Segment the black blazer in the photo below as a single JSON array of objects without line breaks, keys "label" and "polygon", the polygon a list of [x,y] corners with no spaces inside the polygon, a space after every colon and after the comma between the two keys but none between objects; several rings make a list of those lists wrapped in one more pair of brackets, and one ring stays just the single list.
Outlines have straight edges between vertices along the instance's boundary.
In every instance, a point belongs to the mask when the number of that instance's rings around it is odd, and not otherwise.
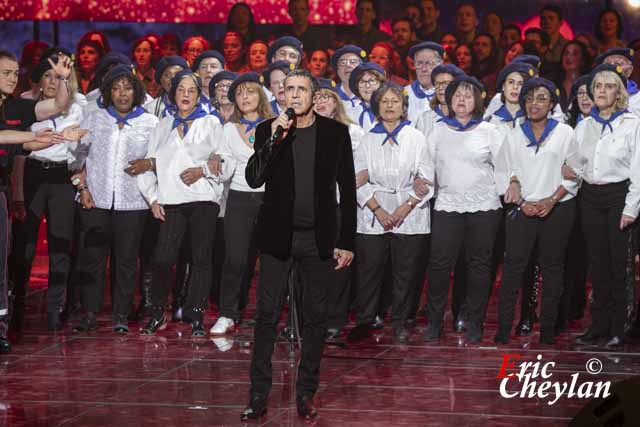
[{"label": "black blazer", "polygon": [[[320,257],[324,259],[332,257],[334,248],[353,251],[356,226],[356,197],[355,176],[352,149],[348,127],[334,120],[316,114],[316,138],[314,188],[314,210],[316,242]],[[296,129],[292,127],[286,137],[277,145],[270,140],[273,118],[258,125],[255,135],[255,152],[249,160],[245,172],[247,182],[253,189],[265,184],[265,192],[259,213],[256,228],[258,249],[263,252],[282,259],[290,257],[293,228],[293,209],[295,193],[294,170],[292,143]],[[339,189],[340,197],[340,222],[336,206],[336,184]]]}]

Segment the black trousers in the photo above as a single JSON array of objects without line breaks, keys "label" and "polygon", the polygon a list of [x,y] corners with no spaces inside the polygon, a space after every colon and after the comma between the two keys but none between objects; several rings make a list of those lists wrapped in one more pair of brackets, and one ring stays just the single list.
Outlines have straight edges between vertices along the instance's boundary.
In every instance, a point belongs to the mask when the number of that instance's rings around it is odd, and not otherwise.
[{"label": "black trousers", "polygon": [[591,328],[594,333],[612,336],[624,336],[625,324],[629,316],[629,311],[628,296],[629,288],[634,282],[633,271],[629,271],[629,258],[635,255],[635,231],[632,225],[620,231],[619,226],[621,215],[625,205],[625,199],[628,188],[627,182],[613,184],[595,185],[584,183],[581,190],[583,193],[580,206],[591,274],[593,300],[591,306],[592,323]]},{"label": "black trousers", "polygon": [[576,200],[571,200],[557,204],[546,218],[526,217],[520,210],[514,217],[508,215],[505,220],[506,240],[506,250],[503,277],[499,292],[498,319],[500,328],[510,331],[514,320],[516,300],[533,253],[537,249],[537,257],[543,280],[542,304],[540,322],[542,336],[554,336],[560,301],[564,286],[564,270],[566,249],[575,217]]},{"label": "black trousers", "polygon": [[484,316],[485,305],[491,289],[492,281],[492,253],[501,214],[501,209],[468,213],[447,212],[434,210],[431,240],[431,253],[429,265],[429,282],[427,302],[427,314],[429,321],[437,325],[442,325],[448,294],[450,279],[450,273],[455,267],[461,246],[465,246],[467,264],[465,300],[465,309],[467,317],[470,323],[481,326]]},{"label": "black trousers", "polygon": [[187,235],[190,240],[190,256],[191,260],[189,286],[187,294],[186,307],[191,313],[190,318],[196,320],[202,320],[204,310],[207,304],[212,276],[212,257],[216,220],[219,210],[219,204],[211,202],[192,202],[178,205],[164,205],[165,221],[160,224],[158,240],[154,255],[153,279],[152,290],[153,316],[159,319],[163,314],[169,291],[171,274],[170,269],[177,261],[182,241]]},{"label": "black trousers", "polygon": [[[221,288],[222,272],[226,256],[226,253],[224,231],[225,224],[224,217],[218,217],[216,220],[216,226],[213,252],[213,272],[212,283],[209,297],[211,302],[218,308],[220,305],[220,298]],[[241,301],[240,310],[244,310],[248,302],[248,296],[246,301]],[[255,261],[254,263],[254,270],[255,268]]]},{"label": "black trousers", "polygon": [[225,215],[225,260],[222,272],[220,292],[220,305],[219,309],[221,316],[236,320],[241,319],[241,300],[246,305],[250,285],[256,263],[255,228],[256,221],[264,193],[260,192],[242,192],[230,190]]},{"label": "black trousers", "polygon": [[268,254],[260,254],[260,269],[257,292],[256,323],[254,333],[254,346],[251,365],[251,395],[267,396],[270,391],[272,383],[272,369],[271,360],[276,338],[276,329],[281,313],[291,268],[296,262],[303,289],[303,319],[301,359],[298,372],[297,389],[297,397],[314,395],[317,390],[319,381],[319,371],[327,329],[327,293],[336,263],[333,258],[323,259],[319,257],[315,236],[315,229],[293,232],[291,255],[289,259],[283,260]]},{"label": "black trousers", "polygon": [[387,259],[391,258],[392,293],[391,312],[391,322],[394,327],[404,326],[411,315],[415,306],[416,284],[419,264],[424,262],[422,256],[427,235],[423,234],[410,235],[390,233],[379,235],[371,235],[356,233],[356,251],[358,258],[358,293],[356,299],[356,321],[358,325],[370,324],[377,313],[381,291],[383,284],[384,270]]},{"label": "black trousers", "polygon": [[44,169],[41,162],[27,158],[24,167],[24,199],[27,215],[24,222],[14,221],[13,226],[13,248],[10,260],[11,267],[10,278],[14,285],[15,305],[17,310],[23,309],[30,276],[32,263],[35,256],[39,229],[43,214],[47,221],[47,231],[49,266],[49,272],[47,296],[47,312],[61,311],[65,302],[65,293],[71,269],[71,253],[74,234],[74,199],[76,191],[70,181],[70,173],[66,166]]},{"label": "black trousers", "polygon": [[5,192],[0,190],[0,338],[6,338],[8,331],[10,319],[10,312],[9,285],[7,275],[8,256],[10,247],[10,228],[9,215],[6,196]]},{"label": "black trousers", "polygon": [[114,316],[128,316],[131,310],[137,279],[138,262],[140,243],[148,210],[120,211],[93,208],[88,210],[82,209],[79,214],[80,230],[80,240],[78,250],[78,260],[75,280],[80,283],[83,307],[88,312],[97,313],[101,311],[103,304],[103,298],[107,265],[107,259],[110,259],[112,310]]}]

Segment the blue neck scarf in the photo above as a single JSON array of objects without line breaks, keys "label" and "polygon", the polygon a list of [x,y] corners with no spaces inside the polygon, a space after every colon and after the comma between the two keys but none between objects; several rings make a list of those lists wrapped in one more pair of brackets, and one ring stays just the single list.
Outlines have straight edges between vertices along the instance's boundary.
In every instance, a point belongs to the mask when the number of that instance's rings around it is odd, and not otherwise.
[{"label": "blue neck scarf", "polygon": [[442,117],[441,121],[452,127],[457,131],[465,131],[474,126],[483,122],[481,120],[473,118],[465,125],[460,123],[457,118],[453,117],[445,116],[447,117]]},{"label": "blue neck scarf", "polygon": [[602,124],[602,128],[601,133],[608,127],[612,133],[613,129],[611,123],[616,119],[623,114],[628,112],[627,109],[614,112],[609,119],[605,119],[600,116],[597,107],[593,106],[590,112],[590,116],[598,123]]},{"label": "blue neck scarf", "polygon": [[438,122],[442,121],[445,117],[445,115],[441,109],[439,104],[437,105],[436,105],[433,111],[439,116]]},{"label": "blue neck scarf", "polygon": [[165,94],[164,96],[163,94],[161,103],[162,102],[165,108],[163,112],[162,111],[162,116],[163,118],[167,116],[167,115],[174,116],[177,112],[177,107],[173,104],[170,103],[168,98]]},{"label": "blue neck scarf", "polygon": [[548,119],[543,132],[539,140],[537,140],[532,129],[530,120],[526,120],[521,126],[521,128],[524,134],[530,142],[526,147],[536,147],[536,154],[537,154],[542,143],[549,135],[558,124],[558,121],[554,119]]},{"label": "blue neck scarf", "polygon": [[216,110],[214,109],[212,109],[210,113],[210,115],[212,115],[219,119],[220,123],[223,124],[225,123],[224,117]]},{"label": "blue neck scarf", "polygon": [[424,91],[421,86],[419,82],[419,80],[416,80],[410,85],[414,95],[419,99],[424,99],[426,98],[430,100],[435,94],[435,92],[430,94]]},{"label": "blue neck scarf", "polygon": [[201,94],[200,98],[200,102],[203,106],[205,105],[209,106],[211,102],[210,100],[206,95],[202,94]]},{"label": "blue neck scarf", "polygon": [[183,133],[183,137],[187,135],[189,128],[188,122],[200,118],[205,117],[208,113],[200,106],[202,105],[197,105],[195,109],[185,118],[181,118],[178,113],[174,115],[174,119],[172,129],[174,129],[182,124]]},{"label": "blue neck scarf", "polygon": [[275,99],[270,102],[270,103],[272,110],[274,114],[279,115],[280,113],[280,109],[278,104],[276,100]]},{"label": "blue neck scarf", "polygon": [[517,120],[522,117],[524,117],[524,112],[520,109],[513,117],[505,105],[503,105],[493,114],[499,117],[502,121],[510,124],[512,128],[515,128]]},{"label": "blue neck scarf", "polygon": [[628,79],[627,84],[627,91],[630,97],[631,96],[637,94],[639,91],[638,87],[635,81]]},{"label": "blue neck scarf", "polygon": [[128,120],[138,117],[145,113],[145,109],[140,106],[135,107],[123,117],[117,112],[113,106],[108,106],[110,107],[105,108],[109,115],[110,115],[116,119],[116,125],[122,124],[131,126]]},{"label": "blue neck scarf", "polygon": [[256,128],[258,124],[264,120],[262,117],[257,117],[259,118],[254,121],[250,121],[250,120],[244,118],[240,118],[239,122],[244,125],[247,125],[245,132],[246,135]]},{"label": "blue neck scarf", "polygon": [[96,100],[96,102],[99,108],[103,108],[104,110],[105,106],[103,102],[103,98],[101,94]]},{"label": "blue neck scarf", "polygon": [[371,123],[375,122],[375,116],[370,107],[365,102],[361,102],[362,111],[359,117],[359,121],[360,127],[364,128],[364,124],[365,114],[368,114],[369,119]]},{"label": "blue neck scarf", "polygon": [[392,132],[388,132],[384,126],[381,122],[376,123],[376,125],[369,131],[377,134],[386,134],[386,136],[382,143],[383,146],[389,140],[399,146],[399,144],[396,138],[398,134],[404,126],[410,125],[411,121],[405,120],[400,122],[400,123]]},{"label": "blue neck scarf", "polygon": [[345,93],[342,87],[342,85],[338,85],[337,88],[337,92],[339,96],[342,101],[347,101],[351,102],[352,108],[355,108],[356,105],[355,102],[358,98],[356,96],[350,97]]}]

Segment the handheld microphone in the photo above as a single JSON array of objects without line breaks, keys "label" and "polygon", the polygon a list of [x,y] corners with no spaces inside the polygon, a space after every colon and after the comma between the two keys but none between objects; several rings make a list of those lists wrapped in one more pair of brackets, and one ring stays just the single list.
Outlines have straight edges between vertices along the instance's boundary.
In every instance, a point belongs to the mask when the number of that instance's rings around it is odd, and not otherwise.
[{"label": "handheld microphone", "polygon": [[[282,126],[279,125],[276,129],[273,135],[273,137],[274,141],[278,141],[281,137],[285,130]],[[286,115],[288,120],[291,120],[295,117],[295,113],[294,109],[290,107],[285,112]]]}]

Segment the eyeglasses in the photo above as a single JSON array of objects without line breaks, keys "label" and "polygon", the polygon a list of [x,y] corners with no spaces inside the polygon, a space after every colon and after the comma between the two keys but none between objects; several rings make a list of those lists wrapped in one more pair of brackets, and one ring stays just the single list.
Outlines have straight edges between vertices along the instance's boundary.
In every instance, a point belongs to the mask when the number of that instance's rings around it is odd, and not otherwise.
[{"label": "eyeglasses", "polygon": [[414,64],[416,68],[434,68],[439,65],[442,64],[442,61],[434,60],[432,61],[416,61]]},{"label": "eyeglasses", "polygon": [[380,100],[380,104],[395,106],[401,103],[402,101],[396,98],[392,99],[384,99]]},{"label": "eyeglasses", "polygon": [[435,82],[434,85],[435,88],[438,89],[446,88],[451,82],[452,81],[444,81],[440,82]]},{"label": "eyeglasses", "polygon": [[578,91],[576,94],[576,98],[587,98],[589,96],[587,91]]},{"label": "eyeglasses", "polygon": [[550,101],[550,98],[546,96],[542,95],[540,96],[535,96],[537,97],[530,96],[526,96],[525,99],[525,103],[530,104],[536,103],[540,104],[544,104]]},{"label": "eyeglasses", "polygon": [[343,66],[349,65],[356,66],[362,63],[361,62],[361,61],[362,60],[353,58],[354,59],[341,59],[338,61],[338,65]]},{"label": "eyeglasses", "polygon": [[380,85],[380,81],[377,79],[372,79],[366,80],[362,79],[358,82],[358,86],[361,87],[372,87]]},{"label": "eyeglasses", "polygon": [[227,91],[230,89],[231,85],[231,83],[221,84],[223,83],[218,83],[215,85],[215,89],[218,90]]},{"label": "eyeglasses", "polygon": [[316,95],[316,102],[324,103],[329,102],[332,98],[332,96],[327,94],[320,94]]}]

